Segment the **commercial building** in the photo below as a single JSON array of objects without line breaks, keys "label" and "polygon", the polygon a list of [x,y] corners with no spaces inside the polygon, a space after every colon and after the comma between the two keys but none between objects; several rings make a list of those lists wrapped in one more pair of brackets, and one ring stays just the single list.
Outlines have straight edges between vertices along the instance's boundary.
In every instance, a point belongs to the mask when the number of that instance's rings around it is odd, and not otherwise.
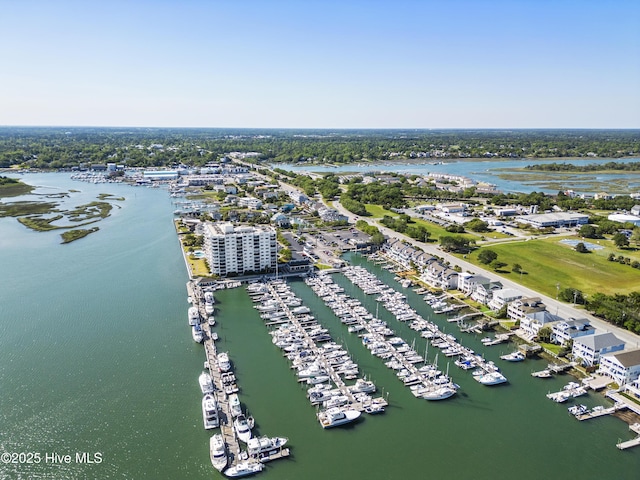
[{"label": "commercial building", "polygon": [[568,212],[555,212],[553,213],[549,213],[525,216],[518,217],[518,221],[529,224],[537,228],[554,227],[554,228],[563,227],[575,227],[581,225],[587,224],[589,219],[588,215]]},{"label": "commercial building", "polygon": [[223,277],[233,274],[241,275],[275,269],[277,258],[276,232],[274,228],[266,226],[235,226],[230,223],[207,223],[204,227],[204,251],[212,273]]}]

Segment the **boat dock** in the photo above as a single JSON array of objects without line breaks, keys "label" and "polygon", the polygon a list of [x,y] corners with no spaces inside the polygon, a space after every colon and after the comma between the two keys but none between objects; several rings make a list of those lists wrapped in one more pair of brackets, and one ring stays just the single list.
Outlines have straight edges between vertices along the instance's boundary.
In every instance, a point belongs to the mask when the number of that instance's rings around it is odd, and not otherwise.
[{"label": "boat dock", "polygon": [[227,447],[231,467],[239,460],[241,448],[232,422],[232,417],[228,397],[225,392],[225,386],[220,369],[218,368],[216,347],[211,335],[210,326],[206,323],[202,325],[206,335],[204,343],[206,357],[209,367],[209,372],[215,385],[215,395],[220,412],[220,430]]},{"label": "boat dock", "polygon": [[640,445],[640,423],[636,423],[629,426],[630,429],[639,435],[635,438],[624,442],[620,442],[616,445],[618,449],[623,450],[636,446]]},{"label": "boat dock", "polygon": [[[213,393],[218,407],[219,429],[225,443],[228,460],[227,468],[234,467],[243,462],[247,461],[248,456],[247,452],[243,451],[233,424],[233,417],[228,395],[233,392],[237,392],[238,388],[235,382],[235,375],[231,372],[223,373],[218,365],[217,349],[215,343],[218,337],[217,333],[213,331],[212,326],[206,321],[201,321],[200,326],[204,335],[203,343],[206,357],[205,366],[208,370],[214,387]],[[192,282],[187,282],[187,289],[193,305],[197,308],[202,320],[208,316],[204,310],[203,301],[205,297],[201,288]],[[280,448],[277,452],[271,452],[267,455],[260,458],[261,463],[289,456],[289,449]]]},{"label": "boat dock", "polygon": [[[458,322],[458,323],[466,319],[471,318],[472,318],[485,315],[481,312],[473,312],[459,316],[447,319],[447,322],[454,323]],[[460,307],[464,308],[465,304]]]},{"label": "boat dock", "polygon": [[579,421],[583,421],[603,416],[612,414],[619,410],[626,408],[625,404],[617,403],[613,406],[608,408],[599,408],[595,407],[589,411],[583,414],[577,415],[575,416]]},{"label": "boat dock", "polygon": [[[354,387],[346,384],[345,379],[356,379],[358,367],[341,347],[333,342],[328,341],[332,339],[309,313],[309,309],[303,306],[287,285],[281,282],[273,281],[262,285],[265,293],[261,298],[262,304],[255,307],[266,312],[262,317],[268,319],[278,316],[277,320],[266,321],[265,326],[278,326],[278,328],[270,332],[274,337],[274,343],[284,349],[284,355],[292,361],[292,368],[298,370],[299,382],[316,384],[316,378],[324,376],[336,386],[323,402],[326,408],[333,399],[347,405],[350,410],[366,411],[373,406],[380,408],[376,413],[381,411],[388,403],[382,398],[372,398],[363,391],[354,391]],[[304,375],[300,375],[307,368],[317,369]],[[329,348],[319,342],[328,342]],[[331,280],[327,275],[322,277]],[[295,347],[290,349],[284,346]],[[374,389],[375,385],[369,382]],[[298,354],[304,352],[303,356]]]}]

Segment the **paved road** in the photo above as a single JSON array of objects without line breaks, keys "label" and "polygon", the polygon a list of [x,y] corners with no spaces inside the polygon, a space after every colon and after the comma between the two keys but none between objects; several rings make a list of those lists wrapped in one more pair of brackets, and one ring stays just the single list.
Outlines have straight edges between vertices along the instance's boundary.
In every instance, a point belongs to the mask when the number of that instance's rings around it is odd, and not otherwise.
[{"label": "paved road", "polygon": [[[505,288],[511,288],[521,291],[525,297],[539,297],[545,304],[549,312],[564,318],[588,318],[593,326],[602,332],[612,332],[627,344],[627,349],[640,348],[640,336],[631,332],[608,323],[591,315],[584,310],[575,308],[571,305],[567,304],[523,286],[513,281],[500,276],[494,272],[482,268],[439,249],[436,244],[420,242],[390,229],[369,218],[363,218],[374,225],[387,237],[406,241],[420,248],[429,254],[440,257],[450,262],[451,266],[458,265],[462,270],[480,274],[494,281],[500,281]],[[350,222],[354,223],[361,218],[347,210],[337,200],[333,202],[333,207],[349,218]],[[280,181],[281,187],[287,192],[300,189]],[[508,241],[518,241],[513,238]]]},{"label": "paved road", "polygon": [[[458,265],[462,270],[480,274],[494,281],[500,281],[505,288],[511,288],[521,291],[525,297],[540,297],[547,307],[548,311],[563,318],[588,318],[593,326],[602,332],[611,332],[627,343],[627,349],[640,348],[640,336],[606,322],[591,315],[586,311],[567,304],[523,286],[513,281],[498,275],[494,272],[480,267],[441,250],[436,244],[417,241],[390,229],[369,218],[365,218],[369,223],[375,225],[387,237],[406,241],[432,255],[440,257],[449,262],[453,266]],[[344,208],[337,200],[333,202],[335,208],[348,217],[353,222],[360,218]]]}]

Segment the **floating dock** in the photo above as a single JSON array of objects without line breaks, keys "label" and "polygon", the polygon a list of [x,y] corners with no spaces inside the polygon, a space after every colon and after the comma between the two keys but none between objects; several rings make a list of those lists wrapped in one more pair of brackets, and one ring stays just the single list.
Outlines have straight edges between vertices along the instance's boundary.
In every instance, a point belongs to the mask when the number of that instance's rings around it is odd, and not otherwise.
[{"label": "floating dock", "polygon": [[640,445],[640,423],[636,423],[629,426],[630,429],[639,435],[635,438],[624,442],[621,442],[616,445],[618,449],[623,450],[636,446]]}]

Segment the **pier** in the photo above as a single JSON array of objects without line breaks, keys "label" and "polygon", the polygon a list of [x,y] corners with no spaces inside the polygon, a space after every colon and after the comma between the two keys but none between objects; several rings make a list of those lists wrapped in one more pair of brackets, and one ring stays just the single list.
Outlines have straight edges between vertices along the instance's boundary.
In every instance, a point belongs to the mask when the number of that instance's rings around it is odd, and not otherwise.
[{"label": "pier", "polygon": [[[203,343],[205,352],[205,366],[208,370],[214,386],[213,394],[217,404],[220,434],[222,435],[228,459],[227,466],[223,471],[231,467],[235,467],[244,462],[254,462],[259,461],[263,463],[276,459],[288,457],[290,453],[289,449],[281,447],[276,451],[259,454],[258,458],[250,458],[247,452],[243,451],[233,424],[233,416],[229,399],[229,394],[237,392],[238,388],[235,382],[235,375],[231,372],[222,372],[218,364],[218,354],[215,342],[219,336],[212,330],[212,326],[206,320],[199,323],[204,335]],[[198,310],[201,319],[206,319],[208,315],[202,302],[205,296],[201,287],[191,282],[187,282],[187,290],[194,307]]]},{"label": "pier", "polygon": [[618,449],[623,450],[636,446],[640,445],[640,423],[636,423],[629,426],[630,429],[639,435],[635,438],[624,442],[620,442],[616,445]]},{"label": "pier", "polygon": [[212,338],[211,328],[206,322],[201,324],[206,336],[204,343],[207,364],[209,365],[209,372],[214,383],[215,389],[214,395],[218,404],[220,416],[220,431],[226,444],[229,458],[229,466],[233,466],[239,463],[240,457],[241,447],[234,428],[228,397],[225,392],[225,385],[223,381],[222,374],[218,367],[216,346]]},{"label": "pier", "polygon": [[625,404],[617,403],[613,406],[608,408],[599,408],[595,407],[589,411],[583,414],[577,415],[575,416],[579,421],[583,421],[603,416],[612,414],[619,410],[626,408]]}]

